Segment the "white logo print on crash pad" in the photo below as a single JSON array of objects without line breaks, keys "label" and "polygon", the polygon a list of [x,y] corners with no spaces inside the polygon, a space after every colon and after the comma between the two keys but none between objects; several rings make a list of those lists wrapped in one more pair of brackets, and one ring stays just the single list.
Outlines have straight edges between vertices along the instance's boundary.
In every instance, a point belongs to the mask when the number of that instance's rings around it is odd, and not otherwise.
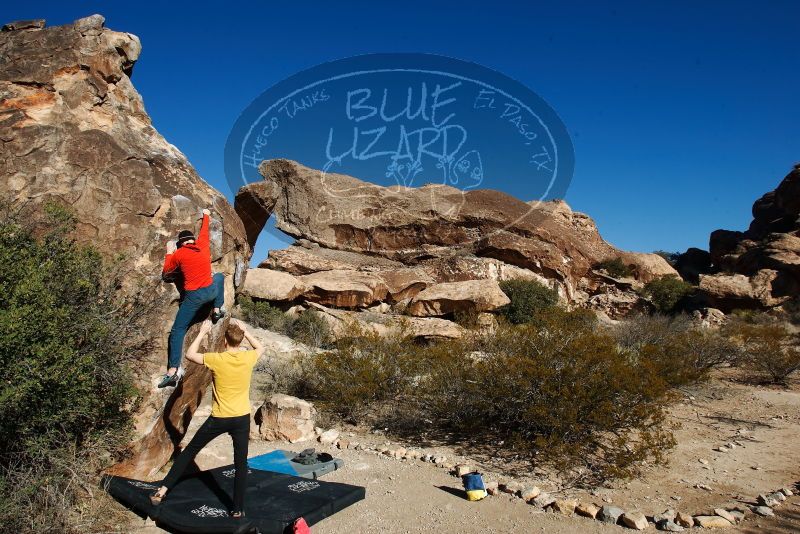
[{"label": "white logo print on crash pad", "polygon": [[297,482],[288,486],[289,490],[296,493],[301,493],[306,491],[310,491],[320,487],[320,483],[313,481],[300,481],[302,482]]},{"label": "white logo print on crash pad", "polygon": [[211,507],[204,505],[200,507],[191,511],[191,513],[204,518],[215,518],[228,517],[228,512],[225,510]]}]

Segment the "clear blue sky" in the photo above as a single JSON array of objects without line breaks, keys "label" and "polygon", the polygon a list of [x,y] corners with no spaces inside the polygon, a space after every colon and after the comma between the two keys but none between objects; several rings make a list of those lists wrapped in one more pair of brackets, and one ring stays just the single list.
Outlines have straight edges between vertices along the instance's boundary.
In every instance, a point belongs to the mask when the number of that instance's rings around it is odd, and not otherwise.
[{"label": "clear blue sky", "polygon": [[[6,2],[2,19],[45,18],[51,26],[94,13],[104,14],[108,28],[138,34],[144,47],[132,77],[158,130],[185,153],[204,178],[232,199],[223,174],[223,149],[228,133],[240,112],[265,89],[300,70],[334,59],[373,52],[426,52],[452,56],[485,65],[525,84],[551,104],[565,122],[575,146],[576,171],[566,198],[572,208],[592,215],[605,238],[622,249],[644,251],[707,248],[709,233],[716,228],[744,229],[750,221],[752,201],[774,187],[800,158],[800,52],[796,25],[800,17],[800,1],[634,2],[362,2],[306,2],[141,3],[83,2]],[[271,235],[259,248],[276,247],[284,246]]]}]

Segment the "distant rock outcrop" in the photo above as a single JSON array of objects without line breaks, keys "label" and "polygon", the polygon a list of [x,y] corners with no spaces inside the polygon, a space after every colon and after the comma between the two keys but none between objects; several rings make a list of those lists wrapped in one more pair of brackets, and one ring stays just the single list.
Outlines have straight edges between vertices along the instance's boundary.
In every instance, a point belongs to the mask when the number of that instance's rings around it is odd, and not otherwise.
[{"label": "distant rock outcrop", "polygon": [[[259,169],[265,181],[247,185],[237,193],[235,207],[247,227],[251,247],[269,217],[274,214],[277,228],[298,239],[298,243],[282,251],[272,251],[262,267],[288,272],[308,283],[310,277],[323,281],[339,280],[304,295],[306,299],[330,306],[354,308],[368,306],[382,300],[392,303],[411,298],[434,284],[475,280],[535,279],[556,288],[566,303],[591,306],[598,294],[626,292],[626,299],[612,298],[603,300],[602,308],[613,315],[627,313],[640,299],[632,289],[660,276],[678,274],[661,256],[620,251],[603,240],[590,217],[572,211],[564,201],[526,203],[499,191],[487,190],[463,191],[449,186],[429,185],[418,188],[377,186],[345,175],[320,172],[290,160],[263,161]],[[633,271],[635,277],[621,286],[597,274],[596,265],[611,258],[621,258]],[[440,314],[452,312],[452,306],[439,306]],[[614,309],[614,302],[623,302],[621,309]]]},{"label": "distant rock outcrop", "polygon": [[56,200],[71,206],[78,218],[77,239],[93,244],[110,255],[125,254],[136,272],[160,292],[156,298],[163,311],[151,327],[157,341],[154,353],[141,355],[135,370],[144,396],[136,422],[137,440],[129,461],[118,466],[117,472],[139,478],[151,476],[170,459],[211,379],[206,369],[189,363],[186,377],[177,390],[156,390],[153,385],[165,366],[167,336],[177,305],[178,292],[171,285],[163,284],[159,277],[166,243],[181,229],[196,227],[202,208],[211,208],[211,246],[215,270],[226,274],[226,300],[231,304],[251,254],[242,222],[225,198],[201,179],[182,153],[156,132],[129,77],[142,47],[136,35],[105,29],[103,16],[94,15],[67,25],[46,28],[43,21],[23,21],[5,25],[0,33],[0,187],[4,199],[32,203]]},{"label": "distant rock outcrop", "polygon": [[764,309],[782,305],[800,296],[800,166],[796,166],[782,181],[775,190],[767,193],[755,202],[752,209],[753,219],[747,231],[715,230],[710,237],[710,255],[713,273],[699,276],[701,292],[706,304],[727,312],[737,308]]}]

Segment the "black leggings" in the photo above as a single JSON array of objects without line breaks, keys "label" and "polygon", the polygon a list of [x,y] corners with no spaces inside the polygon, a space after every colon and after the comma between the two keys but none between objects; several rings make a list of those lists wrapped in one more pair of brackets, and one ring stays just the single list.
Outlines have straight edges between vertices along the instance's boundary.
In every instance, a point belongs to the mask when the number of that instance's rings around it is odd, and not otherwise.
[{"label": "black leggings", "polygon": [[209,417],[199,429],[188,445],[177,457],[162,484],[171,490],[183,474],[185,470],[202,448],[215,438],[222,434],[227,433],[231,436],[233,441],[235,470],[233,508],[234,513],[244,511],[244,498],[248,468],[247,460],[250,426],[250,414],[236,417]]}]

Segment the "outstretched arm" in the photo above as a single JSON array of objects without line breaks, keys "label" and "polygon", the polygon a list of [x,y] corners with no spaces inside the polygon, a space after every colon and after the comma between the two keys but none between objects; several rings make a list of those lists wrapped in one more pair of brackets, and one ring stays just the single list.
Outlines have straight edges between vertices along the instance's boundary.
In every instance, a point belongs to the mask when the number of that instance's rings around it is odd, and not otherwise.
[{"label": "outstretched arm", "polygon": [[198,247],[205,248],[209,247],[210,241],[209,234],[210,210],[204,208],[201,226],[197,238],[196,243]]},{"label": "outstretched arm", "polygon": [[188,348],[186,356],[188,360],[201,365],[204,365],[204,354],[198,352],[200,344],[205,336],[206,336],[213,326],[210,320],[205,320],[201,325],[199,333]]}]

